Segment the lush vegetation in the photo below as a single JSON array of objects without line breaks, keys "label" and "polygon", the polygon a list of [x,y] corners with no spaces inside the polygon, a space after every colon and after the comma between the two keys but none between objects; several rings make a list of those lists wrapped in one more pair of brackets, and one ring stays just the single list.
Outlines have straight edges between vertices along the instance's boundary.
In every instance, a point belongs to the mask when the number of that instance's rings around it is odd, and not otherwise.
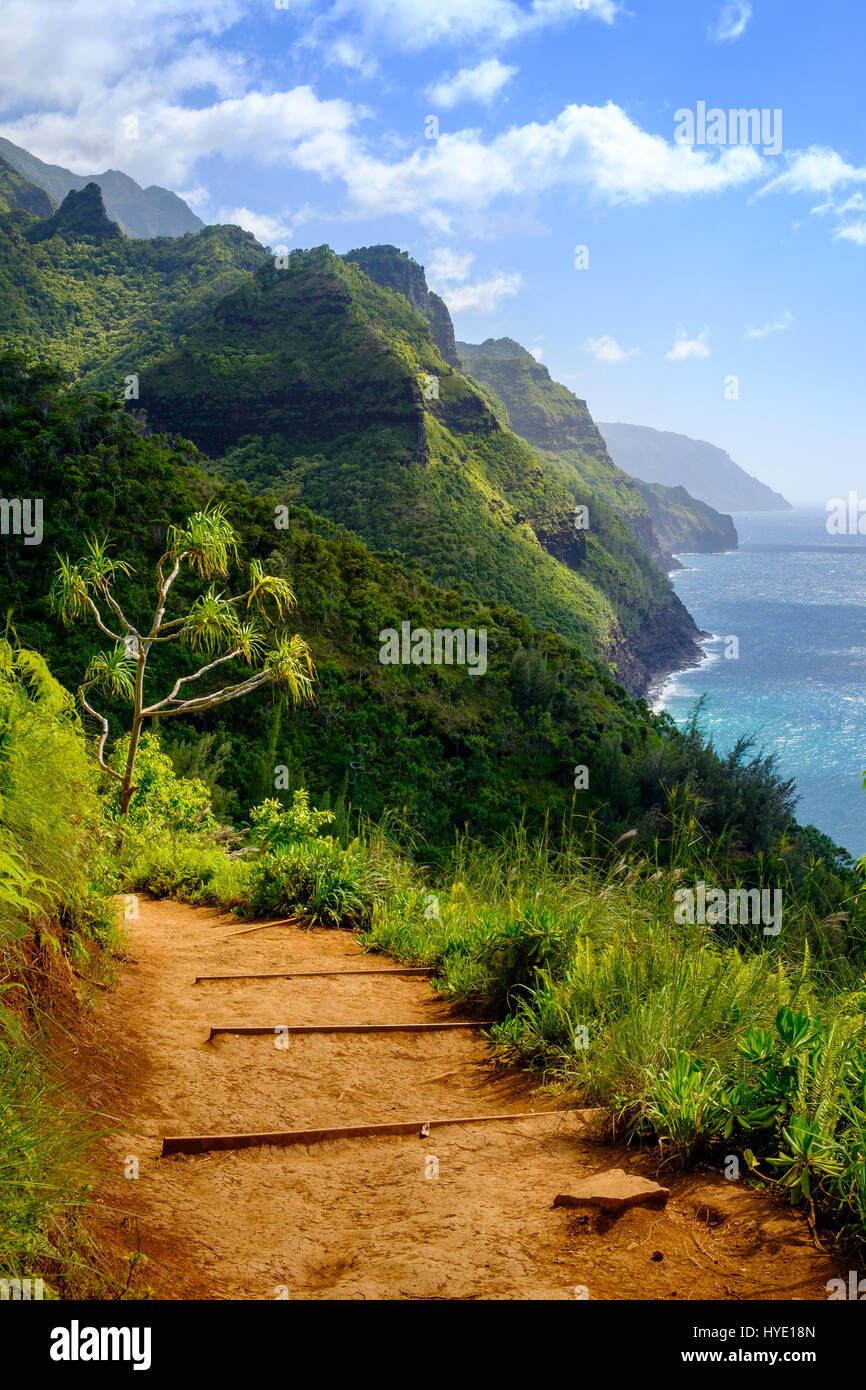
[{"label": "lush vegetation", "polygon": [[4,1118],[0,1138],[0,1277],[44,1278],[47,1290],[75,1297],[102,1286],[104,1275],[80,1219],[86,1196],[83,1154],[94,1131],[105,1123],[75,1111],[57,1065],[46,1057],[49,1038],[55,1057],[67,1029],[76,1026],[81,999],[86,1007],[94,983],[110,978],[112,957],[119,940],[111,898],[115,883],[97,790],[97,771],[78,724],[72,697],[51,677],[40,655],[4,641],[0,643],[0,1112]]},{"label": "lush vegetation", "polygon": [[[122,608],[117,589],[132,573],[129,563],[111,557],[108,539],[87,538],[84,557],[75,563],[61,556],[50,594],[52,609],[65,621],[89,618],[114,645],[91,658],[77,691],[83,708],[100,729],[95,755],[102,770],[120,784],[120,813],[125,818],[135,789],[136,761],[143,729],[148,722],[200,714],[272,684],[287,692],[293,705],[311,699],[314,673],[309,647],[298,634],[290,634],[286,622],[296,598],[285,578],[266,573],[258,561],[252,560],[238,593],[229,598],[215,586],[239,560],[239,538],[220,503],[195,512],[183,525],[168,527],[166,547],[155,564],[156,605],[145,621]],[[159,643],[178,642],[197,656],[198,668],[179,678],[155,700],[146,683],[148,659]],[[122,772],[105,759],[110,730],[108,718],[94,707],[95,692],[121,697],[131,705],[131,725]],[[185,571],[211,584],[176,616],[174,584]],[[228,662],[246,666],[238,681],[227,680],[223,668]]]},{"label": "lush vegetation", "polygon": [[[550,463],[502,424],[490,398],[441,357],[428,325],[403,296],[373,283],[357,266],[323,247],[290,255],[284,269],[270,263],[190,329],[183,342],[143,376],[141,402],[162,429],[185,433],[217,459],[224,476],[313,510],[352,529],[375,549],[392,549],[443,587],[462,586],[477,599],[505,602],[533,622],[612,662],[625,686],[639,692],[658,665],[694,654],[695,626],[628,526],[573,470]],[[590,529],[575,528],[575,505],[589,506]],[[425,397],[425,383],[435,378],[435,394]]]},{"label": "lush vegetation", "polygon": [[0,216],[0,348],[17,349],[26,346],[44,362],[64,366],[110,390],[119,400],[128,374],[142,374],[149,356],[166,351],[191,323],[265,260],[265,253],[252,236],[236,227],[211,227],[194,236],[132,240],[121,235],[105,214],[101,200],[85,189],[50,218],[40,220],[20,209]]},{"label": "lush vegetation", "polygon": [[[478,600],[506,603],[542,629],[551,630],[611,664],[631,691],[641,692],[659,668],[694,655],[695,626],[632,530],[649,521],[644,499],[608,460],[586,409],[588,437],[570,460],[544,456],[508,430],[503,405],[457,370],[448,310],[428,290],[418,267],[389,247],[338,257],[326,247],[292,254],[282,269],[240,228],[209,228],[194,236],[131,241],[107,218],[95,183],[70,196],[52,217],[39,219],[19,210],[0,216],[0,347],[26,345],[41,358],[72,369],[84,384],[107,390],[171,435],[189,438],[223,463],[223,475],[306,507],[353,530],[375,549],[393,549],[444,588],[462,586]],[[373,282],[360,266],[395,280],[415,301]],[[574,506],[589,506],[590,530],[575,531]],[[613,476],[620,478],[614,506],[604,492]],[[424,394],[435,377],[435,395]]]}]

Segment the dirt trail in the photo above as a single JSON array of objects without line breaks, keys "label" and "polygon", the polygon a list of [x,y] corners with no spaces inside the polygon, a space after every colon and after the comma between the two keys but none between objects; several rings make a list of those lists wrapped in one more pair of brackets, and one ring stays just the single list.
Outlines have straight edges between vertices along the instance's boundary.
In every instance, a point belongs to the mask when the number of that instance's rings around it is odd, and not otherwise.
[{"label": "dirt trail", "polygon": [[[157,1298],[246,1299],[574,1299],[580,1286],[594,1299],[826,1299],[826,1281],[839,1270],[814,1248],[804,1220],[744,1186],[704,1172],[663,1177],[673,1194],[664,1212],[635,1208],[617,1217],[552,1207],[553,1198],[577,1180],[612,1167],[656,1176],[650,1156],[597,1144],[580,1113],[436,1130],[428,1137],[382,1137],[160,1158],[163,1136],[287,1129],[550,1109],[525,1078],[494,1071],[478,1032],[291,1036],[284,1051],[269,1037],[207,1036],[211,1025],[433,1021],[454,1018],[422,978],[368,977],[193,983],[198,974],[388,966],[387,958],[365,956],[348,933],[278,927],[226,941],[237,920],[213,910],[142,899],[139,920],[129,923],[133,961],[122,966],[117,990],[101,1001],[91,1040],[77,1054],[89,1105],[118,1119],[117,1131],[100,1141],[97,1223],[101,1245],[116,1254],[139,1246],[149,1259],[142,1276]],[[124,1177],[129,1156],[139,1159],[139,1179]]]}]

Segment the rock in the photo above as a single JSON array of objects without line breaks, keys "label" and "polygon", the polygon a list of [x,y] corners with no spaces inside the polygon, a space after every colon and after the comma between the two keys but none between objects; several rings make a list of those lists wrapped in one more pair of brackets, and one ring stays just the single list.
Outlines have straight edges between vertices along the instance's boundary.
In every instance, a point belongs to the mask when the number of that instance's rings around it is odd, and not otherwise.
[{"label": "rock", "polygon": [[671,1191],[650,1180],[626,1173],[623,1169],[612,1169],[598,1174],[577,1184],[570,1194],[558,1194],[554,1200],[554,1207],[571,1207],[594,1206],[606,1212],[619,1212],[635,1206],[644,1206],[654,1209],[661,1209],[666,1205]]}]

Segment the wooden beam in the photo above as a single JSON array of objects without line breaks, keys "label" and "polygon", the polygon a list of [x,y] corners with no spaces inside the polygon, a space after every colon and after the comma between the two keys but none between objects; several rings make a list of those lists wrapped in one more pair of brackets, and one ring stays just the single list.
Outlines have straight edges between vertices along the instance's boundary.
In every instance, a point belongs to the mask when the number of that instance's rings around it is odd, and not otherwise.
[{"label": "wooden beam", "polygon": [[208,1041],[221,1034],[249,1035],[302,1034],[359,1034],[401,1032],[411,1032],[424,1033],[429,1032],[488,1028],[492,1025],[490,1021],[466,1022],[449,1022],[419,1023],[376,1024],[273,1025],[269,1026],[223,1026],[211,1027]]},{"label": "wooden beam", "polygon": [[218,939],[217,945],[221,941],[226,941],[233,938],[272,927],[283,925],[290,925],[299,926],[303,925],[303,920],[298,917],[289,917],[291,918],[279,919],[263,923],[237,931],[230,933],[223,937]]},{"label": "wooden beam", "polygon": [[195,983],[211,981],[229,981],[263,979],[286,979],[349,976],[405,976],[428,975],[434,972],[432,967],[411,967],[413,968],[328,970],[279,972],[265,972],[213,975],[195,977]]},{"label": "wooden beam", "polygon": [[425,1137],[431,1128],[537,1119],[546,1116],[586,1113],[570,1107],[550,1110],[437,1119],[425,1121],[419,1120],[312,1129],[223,1135],[164,1137],[162,1157],[180,1153],[192,1154],[218,1150],[230,1150],[259,1146],[272,1146],[309,1145],[333,1140],[416,1134]]}]

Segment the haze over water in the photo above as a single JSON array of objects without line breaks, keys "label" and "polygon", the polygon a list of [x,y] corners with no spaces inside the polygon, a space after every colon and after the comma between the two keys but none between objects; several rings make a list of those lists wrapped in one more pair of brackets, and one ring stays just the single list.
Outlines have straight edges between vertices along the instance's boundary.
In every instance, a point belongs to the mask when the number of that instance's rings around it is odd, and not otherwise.
[{"label": "haze over water", "polygon": [[[856,856],[866,850],[866,796],[860,788],[866,756],[866,536],[828,536],[825,511],[814,506],[789,512],[734,514],[740,550],[719,555],[680,555],[686,568],[672,578],[677,592],[701,628],[715,635],[703,645],[709,658],[699,667],[672,675],[663,685],[656,702],[680,724],[687,721],[700,694],[708,696],[700,722],[720,752],[727,752],[741,733],[756,733],[761,747],[777,753],[780,771],[795,779],[799,796],[797,819],[816,826]],[[724,659],[725,636],[739,637],[739,659]]]}]

